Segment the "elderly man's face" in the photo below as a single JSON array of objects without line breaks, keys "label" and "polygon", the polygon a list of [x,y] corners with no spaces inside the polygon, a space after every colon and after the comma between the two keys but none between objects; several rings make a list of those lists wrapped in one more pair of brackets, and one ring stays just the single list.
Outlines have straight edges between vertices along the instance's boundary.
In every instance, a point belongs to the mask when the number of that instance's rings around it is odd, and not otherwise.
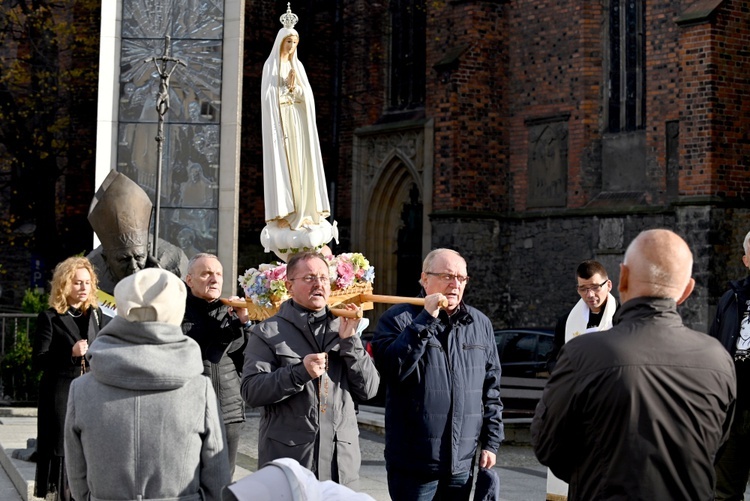
[{"label": "elderly man's face", "polygon": [[449,313],[455,311],[462,299],[468,279],[466,262],[463,258],[450,252],[442,252],[435,257],[430,267],[432,268],[422,273],[422,283],[427,295],[438,293],[442,293],[448,300],[448,307],[444,309]]},{"label": "elderly man's face", "polygon": [[214,301],[220,297],[223,284],[223,268],[221,264],[217,259],[209,257],[202,257],[196,261],[188,271],[186,278],[186,282],[191,291],[194,296],[210,301]]},{"label": "elderly man's face", "polygon": [[330,292],[330,285],[329,270],[327,265],[322,259],[316,258],[312,258],[299,261],[292,272],[287,271],[287,277],[286,286],[294,301],[300,305],[310,310],[319,311],[325,308]]},{"label": "elderly man's face", "polygon": [[139,271],[145,268],[147,257],[147,250],[145,246],[137,246],[133,247],[128,247],[112,251],[104,251],[104,259],[115,278],[118,281]]}]

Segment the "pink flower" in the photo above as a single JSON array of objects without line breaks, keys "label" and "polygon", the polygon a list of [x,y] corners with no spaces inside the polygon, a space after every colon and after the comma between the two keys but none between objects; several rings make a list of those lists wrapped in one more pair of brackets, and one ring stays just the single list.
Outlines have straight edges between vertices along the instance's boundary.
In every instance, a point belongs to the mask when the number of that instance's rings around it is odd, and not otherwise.
[{"label": "pink flower", "polygon": [[284,280],[286,277],[286,264],[281,265],[272,269],[267,272],[267,276],[270,280],[274,281],[279,280]]},{"label": "pink flower", "polygon": [[349,287],[353,282],[355,277],[354,268],[351,262],[347,261],[339,260],[336,270],[338,274],[338,278],[336,280],[336,284],[338,288],[343,289]]}]

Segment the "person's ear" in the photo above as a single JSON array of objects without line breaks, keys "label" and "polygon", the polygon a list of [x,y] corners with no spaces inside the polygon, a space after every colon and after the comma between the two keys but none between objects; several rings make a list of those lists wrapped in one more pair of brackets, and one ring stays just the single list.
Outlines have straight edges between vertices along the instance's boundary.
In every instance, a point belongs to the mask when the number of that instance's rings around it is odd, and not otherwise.
[{"label": "person's ear", "polygon": [[617,289],[619,293],[621,302],[625,302],[624,295],[626,298],[629,284],[629,271],[628,267],[624,263],[620,263],[620,275]]},{"label": "person's ear", "polygon": [[687,285],[680,298],[678,299],[676,304],[679,305],[685,301],[687,299],[694,289],[695,285],[695,280],[691,277]]},{"label": "person's ear", "polygon": [[743,264],[748,268],[750,269],[750,255],[749,257],[747,253],[742,256],[742,258]]}]

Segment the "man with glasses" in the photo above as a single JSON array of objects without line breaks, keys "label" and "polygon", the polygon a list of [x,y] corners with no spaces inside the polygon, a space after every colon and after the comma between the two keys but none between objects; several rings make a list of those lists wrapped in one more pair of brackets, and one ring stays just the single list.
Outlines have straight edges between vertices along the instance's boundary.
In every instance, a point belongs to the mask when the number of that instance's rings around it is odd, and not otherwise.
[{"label": "man with glasses", "polygon": [[[328,263],[319,253],[303,252],[293,256],[288,260],[286,286],[291,298],[282,304],[277,314],[254,326],[244,354],[242,394],[248,405],[261,408],[258,449],[258,466],[283,457],[292,458],[314,473],[319,480],[331,480],[356,490],[361,462],[358,427],[353,398],[367,400],[376,396],[380,378],[356,331],[360,319],[336,318],[329,311],[327,301],[331,293]],[[356,309],[356,305],[348,305],[348,309]]]},{"label": "man with glasses", "polygon": [[585,260],[576,268],[577,292],[581,298],[569,313],[559,318],[555,328],[554,346],[548,366],[551,372],[554,368],[558,354],[563,345],[571,339],[585,333],[607,330],[612,327],[612,319],[618,307],[617,301],[611,293],[612,283],[603,265],[595,260]]},{"label": "man with glasses", "polygon": [[450,249],[435,249],[424,259],[420,283],[423,287],[424,307],[405,304],[394,306],[381,316],[373,341],[376,365],[387,382],[385,417],[386,436],[385,455],[389,493],[393,501],[411,501],[437,499],[468,500],[472,487],[472,472],[478,447],[480,468],[491,469],[495,464],[497,451],[504,436],[501,414],[500,385],[501,371],[491,322],[485,315],[462,301],[468,278],[466,262],[458,252]]}]

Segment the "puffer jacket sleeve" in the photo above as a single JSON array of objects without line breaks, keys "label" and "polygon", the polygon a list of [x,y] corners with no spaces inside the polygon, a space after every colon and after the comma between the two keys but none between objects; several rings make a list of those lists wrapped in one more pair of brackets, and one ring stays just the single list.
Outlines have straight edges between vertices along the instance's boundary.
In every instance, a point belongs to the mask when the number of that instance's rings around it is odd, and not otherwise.
[{"label": "puffer jacket sleeve", "polygon": [[64,439],[66,470],[70,487],[72,498],[76,499],[85,500],[89,498],[89,491],[87,481],[87,466],[81,441],[80,429],[77,423],[75,409],[77,381],[74,380],[71,385],[67,405],[67,410],[65,422]]},{"label": "puffer jacket sleeve", "polygon": [[[204,378],[206,403],[204,418],[204,432],[202,436],[202,443],[200,469],[200,483],[205,501],[221,501],[221,490],[231,482],[227,447],[222,424],[220,419],[216,395],[208,378]],[[75,499],[87,499],[77,497]]]},{"label": "puffer jacket sleeve", "polygon": [[[380,317],[373,340],[376,364],[382,375],[387,378],[403,381],[415,372],[421,359],[425,353],[429,338],[436,334],[438,321],[423,309],[417,314],[408,306],[393,308]],[[422,377],[417,371],[416,377]],[[397,308],[406,308],[401,311]]]},{"label": "puffer jacket sleeve", "polygon": [[501,368],[492,330],[490,329],[490,335],[488,341],[488,357],[483,387],[483,402],[484,410],[482,430],[480,436],[480,442],[482,445],[482,449],[496,453],[501,443],[504,439],[504,426],[502,420],[502,415],[503,405],[501,399],[500,380],[501,382]]},{"label": "puffer jacket sleeve", "polygon": [[536,456],[540,463],[549,467],[555,475],[566,482],[570,481],[572,470],[571,466],[578,464],[574,457],[578,446],[582,442],[580,424],[573,411],[576,407],[573,402],[577,398],[576,391],[577,386],[576,375],[572,361],[567,356],[568,345],[564,345],[561,351],[557,365],[544,389],[542,397],[536,408],[531,427],[531,441]]},{"label": "puffer jacket sleeve", "polygon": [[354,396],[361,400],[368,400],[375,397],[379,388],[380,376],[372,360],[365,350],[358,335],[354,335],[345,339],[340,339],[340,355],[345,364],[349,383],[349,389]]}]

